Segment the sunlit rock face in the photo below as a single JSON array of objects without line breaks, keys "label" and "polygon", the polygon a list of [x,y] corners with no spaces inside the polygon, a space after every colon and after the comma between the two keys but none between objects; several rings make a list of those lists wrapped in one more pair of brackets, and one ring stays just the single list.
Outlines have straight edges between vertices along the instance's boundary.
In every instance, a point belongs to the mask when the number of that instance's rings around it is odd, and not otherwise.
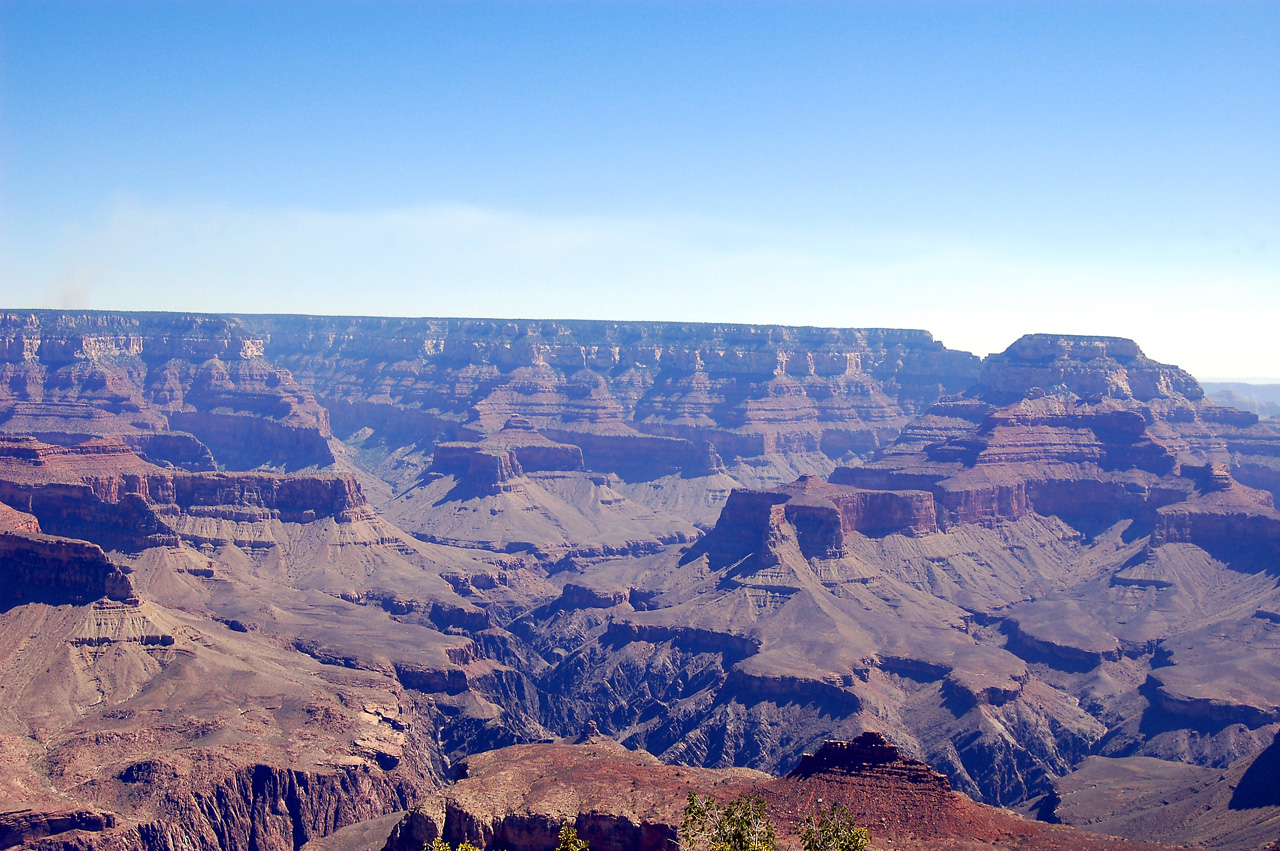
[{"label": "sunlit rock face", "polygon": [[[902,839],[945,827],[957,794],[1068,819],[1067,780],[1105,760],[1128,760],[1121,777],[1153,764],[1243,773],[1280,730],[1278,544],[1274,472],[1280,432],[1252,414],[1209,404],[1186,372],[1148,360],[1131,340],[1031,335],[982,363],[917,331],[690,324],[172,315],[31,311],[0,316],[0,661],[0,755],[8,767],[0,825],[26,845],[166,849],[188,836],[200,849],[285,848],[424,799],[489,749],[594,729],[649,754],[647,765],[792,772],[777,801],[897,784],[895,811],[936,814],[893,827]],[[506,822],[494,815],[509,843],[542,838],[551,821]],[[668,836],[601,818],[601,843]]]},{"label": "sunlit rock face", "polygon": [[[688,795],[709,796],[726,805],[739,796],[758,796],[776,828],[779,847],[798,843],[806,817],[837,805],[858,824],[868,827],[874,842],[924,850],[940,842],[981,844],[991,848],[1102,849],[1129,847],[1156,850],[1158,845],[1130,842],[1022,819],[1002,810],[977,804],[949,789],[946,779],[922,762],[904,757],[880,733],[866,732],[852,741],[827,741],[813,754],[804,755],[798,768],[780,779],[746,769],[710,769],[665,765],[644,752],[630,751],[598,733],[547,743],[509,747],[472,757],[459,766],[460,781],[427,798],[387,831],[383,851],[414,851],[440,838],[452,843],[468,841],[480,847],[535,851],[554,843],[561,825],[573,826],[581,839],[604,851],[660,851],[677,841]],[[364,844],[376,845],[376,837],[368,837]]]}]

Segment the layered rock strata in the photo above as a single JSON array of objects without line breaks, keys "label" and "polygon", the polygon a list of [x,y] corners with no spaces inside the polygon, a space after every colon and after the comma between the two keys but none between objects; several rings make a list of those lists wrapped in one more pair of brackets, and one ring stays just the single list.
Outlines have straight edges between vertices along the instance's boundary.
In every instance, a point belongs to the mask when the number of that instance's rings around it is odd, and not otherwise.
[{"label": "layered rock strata", "polygon": [[500,493],[505,483],[528,472],[551,471],[581,471],[584,467],[582,447],[571,443],[557,443],[539,433],[525,417],[512,416],[500,431],[480,441],[439,443],[435,446],[428,474],[453,475],[478,492]]},{"label": "layered rock strata", "polygon": [[[658,323],[542,322],[241,317],[246,327],[268,339],[265,353],[312,387],[323,387],[327,405],[343,412],[340,431],[354,432],[381,408],[378,418],[393,440],[454,440],[496,433],[512,415],[522,416],[551,440],[581,446],[586,467],[638,479],[682,471],[687,475],[714,471],[717,455],[726,459],[786,453],[866,454],[890,439],[912,414],[943,393],[961,390],[977,375],[977,360],[946,349],[924,332],[877,329],[853,330]],[[354,375],[342,365],[355,360],[365,365],[365,372]],[[431,429],[425,435],[409,425],[412,421]]]},{"label": "layered rock strata", "polygon": [[284,476],[249,473],[190,473],[157,467],[141,459],[117,438],[99,438],[69,447],[49,445],[27,436],[0,439],[0,500],[36,518],[44,530],[69,537],[96,540],[108,547],[136,551],[159,546],[178,546],[183,539],[198,543],[204,538],[191,518],[236,522],[279,521],[306,523],[329,517],[342,524],[374,517],[353,475]]},{"label": "layered rock strata", "polygon": [[[902,755],[927,758],[962,793],[1047,814],[1054,783],[1092,757],[1170,761],[1213,772],[1267,748],[1280,724],[1280,609],[1271,470],[1280,431],[1250,414],[1207,404],[1185,372],[1150,361],[1130,341],[1035,334],[979,365],[918,332],[634,323],[508,322],[27,312],[0,320],[0,523],[16,547],[66,547],[76,566],[34,551],[2,561],[26,595],[0,605],[0,792],[33,813],[114,812],[116,828],[33,841],[159,846],[185,832],[218,849],[290,846],[429,792],[451,759],[578,729],[586,721],[673,764],[791,770],[823,741],[881,728],[902,750],[871,742],[857,764],[918,777],[889,809],[914,813],[953,800],[943,782]],[[875,774],[827,769],[788,782],[787,801],[833,800]],[[542,821],[500,828],[521,842],[552,828]]]},{"label": "layered rock strata", "polygon": [[[558,667],[554,683],[604,700],[601,723],[672,760],[703,764],[729,761],[777,769],[800,757],[792,737],[781,761],[767,729],[779,724],[806,737],[875,720],[944,768],[955,786],[989,801],[1013,803],[1035,797],[1089,753],[1144,754],[1212,765],[1262,746],[1278,717],[1280,679],[1269,654],[1276,639],[1268,613],[1280,593],[1273,531],[1280,520],[1269,494],[1235,482],[1214,431],[1227,416],[1202,401],[1189,375],[1148,360],[1123,340],[1027,338],[985,367],[984,382],[963,397],[939,401],[876,460],[772,489],[735,489],[713,530],[684,554],[671,572],[616,570],[589,583],[599,596],[620,601],[602,639],[588,639]],[[676,708],[708,700],[704,719],[690,724]],[[1238,636],[1238,652],[1229,656],[1225,635]],[[1052,393],[1026,382],[1050,382]],[[673,663],[682,675],[662,674]]]},{"label": "layered rock strata", "polygon": [[[78,442],[91,436],[130,435],[159,459],[187,468],[204,467],[214,455],[223,468],[246,469],[262,466],[289,470],[331,464],[334,460],[327,443],[330,433],[327,412],[287,373],[263,359],[264,341],[244,331],[239,322],[222,317],[161,314],[77,313],[35,311],[0,315],[0,432],[31,434],[52,442]],[[156,441],[155,433],[174,435]]]}]

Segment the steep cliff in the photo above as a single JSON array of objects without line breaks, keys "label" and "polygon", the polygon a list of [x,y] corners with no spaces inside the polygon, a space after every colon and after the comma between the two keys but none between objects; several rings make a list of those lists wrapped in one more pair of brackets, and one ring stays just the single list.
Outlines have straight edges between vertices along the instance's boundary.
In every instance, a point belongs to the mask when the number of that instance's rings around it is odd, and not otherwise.
[{"label": "steep cliff", "polygon": [[[52,442],[78,442],[89,436],[128,435],[150,449],[156,459],[181,467],[204,466],[208,448],[222,468],[249,469],[260,466],[291,470],[334,463],[326,441],[330,434],[327,413],[289,374],[263,359],[263,341],[245,332],[238,321],[222,317],[169,314],[32,311],[0,315],[0,431],[33,435]],[[181,435],[161,442],[148,437],[158,432]]]},{"label": "steep cliff", "polygon": [[71,446],[56,446],[26,437],[0,437],[0,499],[34,517],[47,532],[94,541],[104,547],[136,552],[152,547],[174,547],[183,543],[248,542],[246,524],[280,522],[306,523],[329,517],[342,524],[375,519],[356,480],[350,473],[284,476],[261,473],[190,473],[155,466],[139,457],[119,438],[97,438]]},{"label": "steep cliff", "polygon": [[30,603],[0,611],[0,636],[20,632],[25,638],[18,652],[0,657],[6,675],[0,683],[0,758],[7,767],[0,830],[5,843],[48,849],[96,848],[158,851],[179,846],[219,851],[238,849],[290,849],[344,825],[402,808],[439,784],[442,760],[435,737],[434,709],[403,691],[393,672],[330,669],[254,631],[238,630],[145,600],[124,604],[105,599],[86,605]]},{"label": "steep cliff", "polygon": [[[1216,771],[1264,750],[1280,727],[1280,571],[1271,473],[1280,430],[1248,413],[1207,404],[1186,372],[1148,360],[1132,341],[1033,334],[983,364],[918,332],[637,323],[194,316],[42,312],[8,313],[0,323],[0,571],[6,572],[0,625],[0,739],[7,824],[30,845],[159,848],[187,833],[203,848],[286,848],[426,795],[454,763],[486,749],[555,737],[589,722],[697,778],[696,765],[790,771],[825,740],[879,728],[903,750],[891,758],[896,812],[943,807],[952,792],[1049,815],[1056,782],[1091,758],[1156,760]],[[876,786],[864,772],[820,770],[786,780],[780,800],[809,800]],[[546,840],[553,821],[510,822],[490,812],[474,823],[513,844]],[[602,819],[599,842],[644,844],[669,829]],[[55,832],[79,813],[112,814],[115,825]],[[946,781],[902,755],[926,758]]]},{"label": "steep cliff", "polygon": [[265,353],[321,394],[343,436],[373,424],[392,442],[454,440],[495,433],[516,414],[556,441],[581,446],[587,468],[631,479],[710,470],[709,444],[723,459],[802,453],[839,457],[869,453],[892,437],[911,416],[943,393],[963,390],[977,376],[978,362],[972,355],[948,350],[924,332],[877,329],[853,330],[760,326],[568,321],[546,322],[423,319],[348,319],[309,317],[240,317],[246,327],[266,339]]},{"label": "steep cliff", "polygon": [[[718,700],[730,692],[751,721],[728,758],[753,764],[772,748],[750,740],[788,714],[764,684],[779,679],[790,694],[852,722],[872,714],[904,740],[912,740],[964,790],[992,801],[1013,802],[1045,791],[1049,781],[1090,752],[1119,756],[1144,754],[1215,766],[1262,746],[1280,718],[1280,673],[1271,661],[1278,570],[1280,519],[1269,493],[1239,485],[1219,458],[1221,416],[1183,371],[1149,361],[1127,340],[1032,336],[985,362],[981,382],[964,396],[936,404],[876,460],[769,490],[733,491],[714,529],[683,556],[683,579],[673,574],[639,613],[618,613],[614,619],[733,632],[754,640],[757,652],[730,661]],[[660,712],[656,726],[633,735],[681,761],[722,760],[731,718],[670,726]],[[635,729],[636,718],[624,714],[616,723]],[[794,730],[813,722],[793,717]],[[803,623],[804,639],[789,633]],[[1006,736],[1022,743],[1009,751]]]}]

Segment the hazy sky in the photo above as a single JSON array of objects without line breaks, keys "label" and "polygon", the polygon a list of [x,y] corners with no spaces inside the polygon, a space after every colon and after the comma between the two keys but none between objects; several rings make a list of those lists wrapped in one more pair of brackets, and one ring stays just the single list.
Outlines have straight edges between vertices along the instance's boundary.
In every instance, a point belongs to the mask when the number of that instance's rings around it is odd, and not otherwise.
[{"label": "hazy sky", "polygon": [[419,315],[624,318],[926,328],[948,345],[985,354],[1031,330],[1135,337],[1149,354],[1207,377],[1280,378],[1280,2],[620,2],[29,2],[2,0],[0,13],[0,306]]}]

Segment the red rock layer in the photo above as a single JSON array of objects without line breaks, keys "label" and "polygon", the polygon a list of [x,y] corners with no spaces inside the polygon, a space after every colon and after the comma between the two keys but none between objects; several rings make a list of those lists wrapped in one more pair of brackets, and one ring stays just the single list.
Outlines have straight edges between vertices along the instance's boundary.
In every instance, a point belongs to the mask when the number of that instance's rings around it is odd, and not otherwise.
[{"label": "red rock layer", "polygon": [[902,490],[872,490],[827,482],[812,476],[804,476],[795,482],[771,491],[736,489],[731,493],[714,530],[698,547],[696,553],[707,552],[719,564],[731,562],[757,550],[785,524],[791,529],[805,558],[839,558],[845,554],[845,536],[852,533],[876,536],[892,533],[922,534],[938,530],[934,495],[926,491]]},{"label": "red rock layer", "polygon": [[[637,458],[652,456],[656,471],[708,469],[707,443],[723,458],[782,452],[866,453],[890,439],[911,415],[943,392],[963,389],[977,374],[977,360],[946,349],[923,332],[600,322],[498,322],[479,320],[413,320],[241,317],[243,324],[268,340],[266,355],[290,368],[307,385],[325,387],[325,402],[343,418],[339,430],[357,430],[380,406],[385,429],[406,432],[411,417],[430,424],[437,440],[496,432],[513,414],[524,417],[552,440],[581,445],[588,468],[642,474]],[[363,364],[359,372],[344,365],[352,362]]]},{"label": "red rock layer", "polygon": [[[0,430],[71,439],[110,434],[119,435],[173,431],[189,432],[213,450],[220,464],[243,470],[261,465],[293,469],[334,463],[326,442],[331,433],[327,413],[289,374],[263,359],[264,340],[247,333],[234,321],[219,317],[147,314],[33,312],[0,315]],[[155,450],[178,449],[175,466],[185,466],[199,451],[171,442],[154,444]]]},{"label": "red rock layer", "polygon": [[384,851],[417,851],[437,837],[456,843],[467,839],[482,848],[537,851],[553,846],[560,824],[572,824],[595,851],[665,851],[675,842],[688,793],[712,796],[725,803],[741,794],[762,795],[778,828],[780,845],[796,843],[805,817],[839,803],[870,829],[875,846],[933,847],[939,841],[963,848],[972,843],[998,848],[1037,848],[1067,851],[1157,847],[1019,819],[1006,811],[977,804],[950,789],[945,779],[920,762],[903,758],[876,733],[867,733],[850,743],[828,743],[787,777],[775,779],[742,769],[716,770],[663,765],[647,754],[628,751],[602,737],[586,737],[581,745],[555,744],[513,746],[467,759],[460,782],[417,805],[389,835]]},{"label": "red rock layer", "polygon": [[121,601],[136,601],[132,585],[126,573],[109,559],[97,544],[29,532],[5,531],[0,533],[0,595],[10,604],[39,600],[82,603],[105,597]]},{"label": "red rock layer", "polygon": [[70,447],[48,445],[29,437],[0,437],[0,501],[38,519],[41,528],[53,534],[96,541],[110,548],[134,549],[178,545],[180,537],[167,518],[184,513],[247,521],[270,519],[304,523],[331,516],[340,523],[372,518],[373,514],[355,478],[349,474],[283,476],[265,473],[189,473],[159,468],[142,460],[117,438],[98,439]]},{"label": "red rock layer", "polygon": [[44,837],[74,830],[96,832],[116,826],[116,819],[113,814],[86,810],[77,810],[54,812],[38,812],[28,809],[0,813],[0,849],[31,843]]},{"label": "red rock layer", "polygon": [[452,475],[484,493],[500,493],[505,482],[522,475],[526,471],[583,470],[583,451],[578,445],[552,441],[537,431],[524,417],[511,417],[501,431],[480,441],[439,443],[435,446],[429,473]]}]

